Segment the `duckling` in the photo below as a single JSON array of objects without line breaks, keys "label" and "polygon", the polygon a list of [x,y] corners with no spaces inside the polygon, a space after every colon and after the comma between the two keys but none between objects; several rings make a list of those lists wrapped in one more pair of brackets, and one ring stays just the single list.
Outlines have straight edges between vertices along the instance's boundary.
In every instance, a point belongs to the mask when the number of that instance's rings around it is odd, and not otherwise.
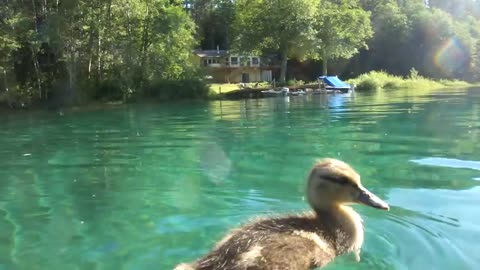
[{"label": "duckling", "polygon": [[348,204],[358,203],[379,209],[389,210],[388,204],[362,186],[359,175],[351,166],[339,160],[327,158],[318,161],[311,170],[307,181],[306,190],[307,199],[313,211],[297,215],[291,215],[283,217],[263,218],[231,231],[227,236],[222,239],[208,255],[190,264],[179,264],[174,270],[250,270],[311,269],[325,266],[337,256],[348,253],[354,253],[358,261],[364,238],[362,219]]}]

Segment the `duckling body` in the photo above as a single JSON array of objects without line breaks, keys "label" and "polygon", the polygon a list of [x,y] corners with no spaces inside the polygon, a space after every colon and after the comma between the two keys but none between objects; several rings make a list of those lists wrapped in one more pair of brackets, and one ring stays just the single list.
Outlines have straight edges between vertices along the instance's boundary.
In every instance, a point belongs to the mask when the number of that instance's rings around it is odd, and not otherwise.
[{"label": "duckling body", "polygon": [[[358,216],[348,217],[339,216],[330,212],[318,213],[307,213],[303,215],[282,217],[260,220],[233,231],[217,244],[216,248],[208,255],[188,267],[184,266],[176,269],[214,270],[221,269],[273,269],[310,269],[326,265],[337,256],[360,248],[363,242],[363,228]],[[344,215],[351,215],[347,211]]]},{"label": "duckling body", "polygon": [[[354,251],[359,260],[359,252],[363,242],[363,227],[361,218],[352,208],[338,203],[351,195],[356,196],[358,194],[338,190],[340,182],[350,186],[354,191],[356,186],[360,188],[358,175],[345,163],[330,159],[319,161],[310,174],[307,189],[307,196],[314,211],[298,215],[292,215],[283,217],[263,218],[232,231],[218,243],[212,251],[204,257],[191,264],[180,264],[174,270],[250,270],[311,269],[325,266],[337,256]],[[340,170],[328,171],[328,166],[332,164],[345,171]],[[335,194],[330,193],[319,197],[324,192],[335,192]],[[384,209],[389,208],[385,205],[376,205]]]}]

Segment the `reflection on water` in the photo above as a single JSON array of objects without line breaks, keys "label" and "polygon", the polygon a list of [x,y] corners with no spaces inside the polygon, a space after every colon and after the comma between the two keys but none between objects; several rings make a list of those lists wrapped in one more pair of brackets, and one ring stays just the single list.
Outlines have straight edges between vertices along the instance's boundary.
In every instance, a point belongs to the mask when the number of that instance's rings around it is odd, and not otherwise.
[{"label": "reflection on water", "polygon": [[253,100],[167,104],[155,106],[127,106],[114,109],[73,111],[63,114],[37,113],[2,116],[0,141],[0,269],[170,269],[178,262],[191,260],[205,253],[229,229],[257,215],[298,211],[307,208],[304,198],[304,181],[308,170],[316,158],[330,156],[348,161],[361,173],[364,184],[387,201],[393,208],[387,213],[356,207],[365,219],[366,239],[361,262],[357,263],[347,256],[337,260],[327,269],[476,269],[480,264],[479,251],[475,239],[480,239],[479,187],[480,147],[478,143],[480,131],[480,95],[478,89],[456,89],[431,92],[409,90],[348,95],[321,95]]}]

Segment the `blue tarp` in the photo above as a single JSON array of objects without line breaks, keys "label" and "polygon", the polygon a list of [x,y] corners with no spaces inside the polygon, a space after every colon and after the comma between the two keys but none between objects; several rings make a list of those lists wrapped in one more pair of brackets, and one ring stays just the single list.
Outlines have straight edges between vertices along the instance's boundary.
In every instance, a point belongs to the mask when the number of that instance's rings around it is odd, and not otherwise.
[{"label": "blue tarp", "polygon": [[333,88],[342,89],[350,89],[351,87],[350,85],[342,81],[336,76],[323,76],[319,77],[319,80],[323,80],[324,83]]}]

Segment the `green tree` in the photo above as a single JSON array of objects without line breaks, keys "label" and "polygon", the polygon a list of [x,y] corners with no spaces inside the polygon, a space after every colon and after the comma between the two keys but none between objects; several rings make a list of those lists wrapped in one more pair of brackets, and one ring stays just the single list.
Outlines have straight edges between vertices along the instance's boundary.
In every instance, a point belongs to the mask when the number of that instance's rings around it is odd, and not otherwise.
[{"label": "green tree", "polygon": [[475,50],[473,55],[473,59],[471,67],[472,79],[478,81],[480,80],[480,40],[477,40],[477,42],[475,46]]},{"label": "green tree", "polygon": [[8,5],[2,5],[0,8],[0,72],[2,73],[3,79],[0,83],[3,87],[0,87],[0,91],[3,90],[8,91],[9,89],[8,74],[11,70],[13,61],[12,56],[13,52],[21,46],[16,39],[14,34],[14,30],[19,18]]},{"label": "green tree", "polygon": [[[395,0],[388,0],[375,6],[375,7],[372,11],[372,22],[373,30],[375,34],[368,44],[370,50],[374,56],[370,59],[376,61],[373,67],[369,66],[368,68],[388,70],[393,73],[397,74],[402,73],[406,73],[412,66],[404,61],[399,61],[397,55],[401,55],[405,53],[405,48],[410,44],[407,44],[409,32],[409,24],[407,16],[399,6]],[[370,63],[372,61],[366,61],[366,63]]]},{"label": "green tree", "polygon": [[356,54],[362,48],[367,48],[367,40],[372,37],[373,33],[370,21],[370,13],[362,9],[356,0],[340,1],[323,0],[319,2],[314,22],[315,35],[314,36],[313,49],[316,56],[322,59],[323,65],[322,75],[327,75],[327,65],[329,60],[337,58],[350,58]]},{"label": "green tree", "polygon": [[280,81],[285,82],[286,78],[287,60],[293,56],[302,58],[307,56],[307,49],[310,45],[313,39],[314,32],[312,27],[315,11],[315,0],[240,0],[235,2],[235,13],[234,28],[236,39],[234,39],[234,45],[236,50],[242,52],[279,52],[281,60],[281,70]]},{"label": "green tree", "polygon": [[476,0],[458,0],[454,1],[448,0],[429,0],[429,6],[435,8],[441,9],[449,13],[453,16],[457,18],[463,18],[467,16],[475,16],[476,18],[480,18],[480,3]]},{"label": "green tree", "polygon": [[32,1],[4,1],[0,7],[0,39],[1,43],[0,68],[3,88],[8,87],[7,76],[9,72],[14,74],[22,95],[38,101],[47,101],[51,95],[62,101],[78,101],[88,97],[99,98],[125,98],[150,84],[155,79],[181,80],[194,71],[190,58],[191,51],[196,44],[194,23],[178,1],[156,0],[88,0],[54,1],[34,0]]},{"label": "green tree", "polygon": [[474,62],[475,45],[479,38],[479,19],[476,14],[480,6],[472,4],[476,1],[464,0],[456,2],[448,1],[429,1],[429,5],[425,5],[425,1],[419,0],[383,0],[379,1],[365,0],[360,0],[362,8],[371,12],[371,19],[374,32],[373,38],[368,42],[369,50],[361,50],[360,54],[352,62],[361,64],[348,66],[357,74],[373,70],[384,70],[399,75],[408,75],[409,70],[413,67],[418,70],[420,75],[438,78],[445,78],[472,79]]},{"label": "green tree", "polygon": [[233,0],[194,0],[186,3],[197,28],[196,36],[200,41],[200,46],[204,49],[212,50],[218,47],[224,49],[229,49],[231,39],[232,25],[234,18],[235,5]]}]

